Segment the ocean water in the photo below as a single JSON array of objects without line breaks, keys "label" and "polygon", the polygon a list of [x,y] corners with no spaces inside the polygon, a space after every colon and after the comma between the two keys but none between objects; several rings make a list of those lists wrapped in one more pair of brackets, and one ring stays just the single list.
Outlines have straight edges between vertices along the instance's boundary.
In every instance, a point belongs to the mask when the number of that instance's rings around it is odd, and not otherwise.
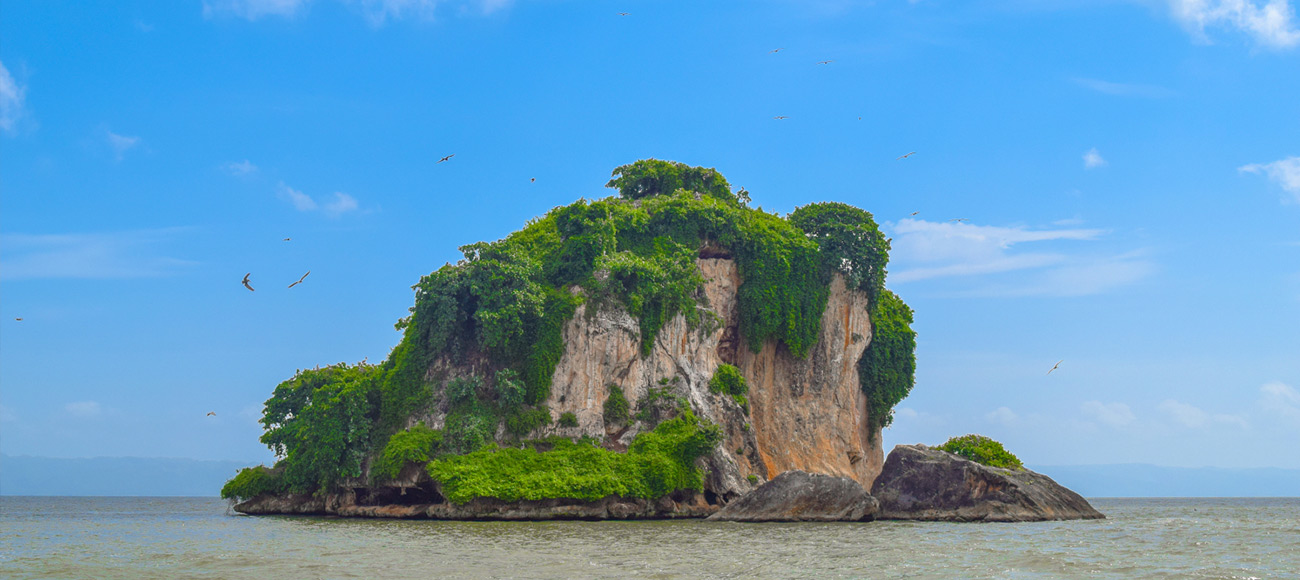
[{"label": "ocean water", "polygon": [[1109,517],[1105,520],[1014,524],[971,524],[891,522],[816,524],[746,524],[693,521],[608,522],[460,522],[369,520],[292,516],[252,517],[233,514],[222,499],[208,498],[0,497],[0,578],[124,578],[268,578],[278,580],[325,578],[952,578],[1206,578],[1245,579],[1300,578],[1300,499],[1094,499],[1091,503]]}]

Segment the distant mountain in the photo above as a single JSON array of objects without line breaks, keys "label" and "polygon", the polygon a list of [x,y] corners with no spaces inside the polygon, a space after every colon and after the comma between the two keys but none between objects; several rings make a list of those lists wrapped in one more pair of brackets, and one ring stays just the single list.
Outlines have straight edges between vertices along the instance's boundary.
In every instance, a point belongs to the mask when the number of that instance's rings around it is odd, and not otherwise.
[{"label": "distant mountain", "polygon": [[0,455],[0,495],[79,496],[218,496],[223,484],[248,463],[236,461],[208,461],[188,459],[115,457],[81,458],[74,459]]},{"label": "distant mountain", "polygon": [[1204,468],[1165,467],[1146,464],[1115,464],[1111,465],[1028,466],[1033,470],[1046,475],[1063,485],[1086,497],[1300,497],[1300,469],[1260,468],[1234,469],[1208,467]]}]

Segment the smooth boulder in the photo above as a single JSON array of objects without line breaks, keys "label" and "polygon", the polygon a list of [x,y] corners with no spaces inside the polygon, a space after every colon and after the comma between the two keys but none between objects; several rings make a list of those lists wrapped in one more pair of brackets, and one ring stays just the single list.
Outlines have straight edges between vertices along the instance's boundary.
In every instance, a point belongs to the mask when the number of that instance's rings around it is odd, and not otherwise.
[{"label": "smooth boulder", "polygon": [[989,467],[950,453],[920,445],[898,445],[890,453],[871,491],[881,506],[877,519],[904,520],[1013,522],[1085,519],[1100,519],[1105,517],[1078,494],[1058,484],[1047,476],[1029,470]]},{"label": "smooth boulder", "polygon": [[851,478],[807,473],[799,469],[785,472],[754,490],[732,501],[708,519],[712,520],[754,522],[814,522],[837,521],[869,521],[874,519],[878,506],[876,500],[858,483]]}]

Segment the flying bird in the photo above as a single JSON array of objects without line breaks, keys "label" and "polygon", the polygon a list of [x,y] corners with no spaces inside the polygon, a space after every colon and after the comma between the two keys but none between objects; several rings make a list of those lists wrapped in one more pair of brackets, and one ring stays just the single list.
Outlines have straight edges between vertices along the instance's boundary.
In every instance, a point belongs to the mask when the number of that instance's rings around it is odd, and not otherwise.
[{"label": "flying bird", "polygon": [[779,48],[769,51],[769,54],[774,53],[778,53],[782,50],[784,50],[784,48]]},{"label": "flying bird", "polygon": [[908,153],[897,158],[895,160],[899,160],[907,158],[917,153],[913,151]]},{"label": "flying bird", "polygon": [[214,412],[208,412],[206,416],[216,416],[216,413]]},{"label": "flying bird", "polygon": [[535,182],[536,180],[536,178],[534,177],[532,178],[530,178],[530,183]]},{"label": "flying bird", "polygon": [[911,216],[915,216],[919,214],[921,212],[917,211],[915,211],[910,214]]},{"label": "flying bird", "polygon": [[456,154],[453,154],[442,157],[437,163],[441,163],[450,160]]},{"label": "flying bird", "polygon": [[1063,360],[1062,358],[1062,360],[1057,362],[1047,373],[1049,375],[1055,370],[1057,369]]},{"label": "flying bird", "polygon": [[625,12],[620,12],[616,14],[620,16],[626,16],[630,14],[631,13]]},{"label": "flying bird", "polygon": [[289,285],[288,288],[291,288],[303,282],[303,280],[310,274],[310,270],[307,273],[302,276],[299,280]]},{"label": "flying bird", "polygon": [[291,238],[285,238],[282,240],[286,242],[291,241]]},{"label": "flying bird", "polygon": [[788,117],[786,116],[776,116],[772,118],[776,120],[781,120],[788,119]]},{"label": "flying bird", "polygon": [[23,318],[19,317],[15,318],[16,321],[23,321]]},{"label": "flying bird", "polygon": [[253,287],[250,284],[249,278],[252,272],[246,274],[243,278],[242,283],[247,289],[251,291],[255,291]]},{"label": "flying bird", "polygon": [[818,64],[825,65],[823,64],[828,64],[834,62],[834,60],[826,60],[822,61],[819,61]]},{"label": "flying bird", "polygon": [[970,221],[969,220],[968,218],[954,218],[947,221],[952,222],[958,222],[958,223]]}]

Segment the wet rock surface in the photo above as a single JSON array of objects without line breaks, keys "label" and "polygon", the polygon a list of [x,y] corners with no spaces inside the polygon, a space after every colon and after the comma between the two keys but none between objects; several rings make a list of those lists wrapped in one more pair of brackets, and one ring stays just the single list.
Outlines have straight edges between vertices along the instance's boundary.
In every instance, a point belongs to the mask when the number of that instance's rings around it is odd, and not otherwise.
[{"label": "wet rock surface", "polygon": [[871,492],[880,503],[879,519],[903,520],[1016,522],[1105,518],[1080,495],[1058,484],[1047,476],[1030,471],[989,467],[946,452],[920,445],[899,445],[889,454]]},{"label": "wet rock surface", "polygon": [[874,519],[879,504],[861,485],[851,478],[807,473],[799,469],[785,472],[751,492],[733,501],[708,519],[721,521],[774,522],[868,521]]},{"label": "wet rock surface", "polygon": [[478,498],[464,504],[446,502],[405,504],[391,503],[372,505],[357,504],[357,494],[332,494],[322,498],[308,495],[260,496],[234,506],[235,511],[250,515],[332,515],[344,517],[462,520],[609,520],[703,518],[715,513],[719,507],[707,502],[701,493],[679,492],[670,496],[652,500],[612,496],[593,501],[566,499],[528,500],[509,502],[493,498]]}]

